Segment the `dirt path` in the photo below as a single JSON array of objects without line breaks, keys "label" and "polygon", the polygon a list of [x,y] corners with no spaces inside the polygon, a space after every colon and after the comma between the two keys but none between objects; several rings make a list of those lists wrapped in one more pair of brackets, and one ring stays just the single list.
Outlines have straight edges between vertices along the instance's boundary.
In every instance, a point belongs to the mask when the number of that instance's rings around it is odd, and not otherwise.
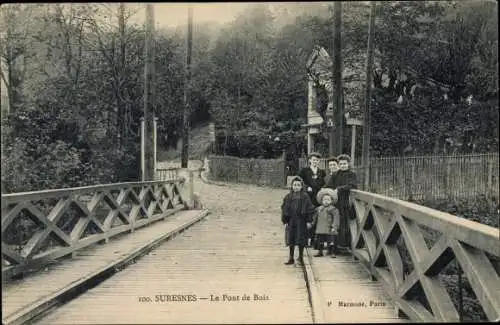
[{"label": "dirt path", "polygon": [[198,193],[201,197],[202,202],[209,210],[220,213],[244,212],[255,213],[275,213],[277,220],[280,220],[280,209],[283,198],[288,191],[284,189],[275,189],[255,186],[251,185],[229,184],[222,186],[204,183],[200,178],[195,178],[194,191]]}]

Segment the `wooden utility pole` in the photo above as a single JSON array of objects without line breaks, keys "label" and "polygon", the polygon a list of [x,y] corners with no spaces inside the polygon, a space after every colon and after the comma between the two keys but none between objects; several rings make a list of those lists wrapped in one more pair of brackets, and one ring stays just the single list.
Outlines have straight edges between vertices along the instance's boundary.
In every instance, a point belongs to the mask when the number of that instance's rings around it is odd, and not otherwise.
[{"label": "wooden utility pole", "polygon": [[334,4],[334,43],[333,49],[334,53],[333,66],[333,77],[335,86],[334,89],[335,107],[336,105],[335,114],[335,120],[336,124],[335,131],[335,138],[336,142],[335,149],[335,154],[338,155],[342,153],[343,145],[343,123],[344,113],[342,97],[342,69],[341,46],[341,34],[342,12],[342,2],[337,0]]},{"label": "wooden utility pole", "polygon": [[153,127],[155,114],[154,109],[155,95],[154,88],[155,88],[154,81],[154,12],[151,4],[146,4],[146,22],[145,45],[145,69],[144,92],[144,143],[145,166],[144,167],[144,180],[147,181],[153,180],[155,172],[154,170],[153,143]]},{"label": "wooden utility pole", "polygon": [[[118,11],[119,39],[120,44],[119,77],[120,82],[124,85],[125,83],[125,54],[126,50],[125,39],[125,3],[120,3]],[[126,136],[127,134],[126,130],[127,122],[127,112],[124,101],[117,99],[118,106],[117,126],[119,142],[119,146],[121,147],[125,141]],[[120,86],[117,90],[123,97],[124,90],[124,86]]]},{"label": "wooden utility pole", "polygon": [[368,191],[369,183],[369,176],[370,146],[371,108],[372,86],[373,55],[373,44],[374,24],[375,16],[376,2],[372,0],[371,7],[369,25],[368,40],[367,61],[366,84],[364,118],[363,141],[362,163],[364,170],[364,189]]},{"label": "wooden utility pole", "polygon": [[333,112],[326,111],[328,112],[326,113],[331,113],[327,115],[327,130],[328,134],[329,148],[328,153],[329,151],[329,156],[334,156],[335,154],[335,130],[336,130],[333,124]]},{"label": "wooden utility pole", "polygon": [[188,4],[188,22],[186,46],[187,46],[185,73],[184,98],[183,130],[182,143],[182,147],[181,168],[187,168],[188,166],[189,154],[188,156],[189,144],[189,133],[190,125],[189,121],[190,117],[191,86],[191,62],[192,40],[192,31],[193,11],[192,7]]}]

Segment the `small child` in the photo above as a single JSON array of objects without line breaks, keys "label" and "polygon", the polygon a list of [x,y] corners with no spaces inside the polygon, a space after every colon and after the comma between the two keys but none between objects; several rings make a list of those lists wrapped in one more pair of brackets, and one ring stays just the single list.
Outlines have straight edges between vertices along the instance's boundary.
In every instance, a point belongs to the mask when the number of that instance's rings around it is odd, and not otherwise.
[{"label": "small child", "polygon": [[294,250],[295,246],[299,246],[299,256],[298,260],[299,264],[303,264],[303,252],[308,239],[308,230],[311,226],[312,216],[314,212],[314,207],[309,196],[305,191],[303,181],[301,177],[296,176],[292,179],[291,186],[291,191],[285,196],[281,207],[282,213],[282,221],[286,226],[285,231],[286,245],[289,246],[289,260],[284,264],[289,265],[294,264]]},{"label": "small child", "polygon": [[314,216],[314,222],[316,225],[316,232],[315,230],[318,253],[313,256],[318,257],[323,256],[323,249],[326,243],[328,247],[329,253],[333,259],[336,257],[336,236],[338,232],[340,217],[339,210],[333,205],[338,201],[337,191],[327,188],[322,188],[317,195],[317,201],[321,202],[321,206],[317,207]]}]

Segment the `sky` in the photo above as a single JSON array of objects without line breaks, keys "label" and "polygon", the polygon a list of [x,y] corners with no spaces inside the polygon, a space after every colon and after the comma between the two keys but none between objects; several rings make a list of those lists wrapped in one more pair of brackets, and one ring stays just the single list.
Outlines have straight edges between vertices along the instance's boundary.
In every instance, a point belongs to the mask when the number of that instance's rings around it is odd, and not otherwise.
[{"label": "sky", "polygon": [[[153,3],[154,11],[155,25],[159,27],[176,27],[187,23],[187,12],[188,4],[192,5],[193,11],[193,23],[199,23],[214,21],[224,23],[231,21],[240,13],[242,12],[249,3],[243,3],[239,2],[233,3],[226,2],[210,3],[180,3]],[[145,18],[145,3],[127,3],[127,6],[138,10],[137,14],[135,14],[132,20],[138,23],[143,23]]]}]

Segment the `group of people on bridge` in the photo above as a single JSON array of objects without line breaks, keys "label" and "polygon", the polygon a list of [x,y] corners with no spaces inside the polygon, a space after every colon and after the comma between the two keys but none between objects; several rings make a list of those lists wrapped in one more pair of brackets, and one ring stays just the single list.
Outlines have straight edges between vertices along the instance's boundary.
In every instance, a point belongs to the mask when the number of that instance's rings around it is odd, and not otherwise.
[{"label": "group of people on bridge", "polygon": [[349,190],[357,188],[357,176],[350,168],[350,157],[344,154],[327,159],[328,171],[318,168],[321,157],[319,153],[314,152],[309,155],[309,165],[299,171],[298,175],[293,177],[291,183],[291,191],[284,197],[281,208],[282,213],[281,219],[285,227],[285,238],[286,244],[289,248],[289,259],[285,264],[289,265],[294,264],[294,254],[295,246],[299,247],[298,263],[303,264],[303,255],[304,247],[309,246],[319,251],[314,257],[324,256],[322,251],[326,249],[326,254],[335,259],[338,247],[348,247],[350,240],[348,222],[350,205],[349,204]]}]

